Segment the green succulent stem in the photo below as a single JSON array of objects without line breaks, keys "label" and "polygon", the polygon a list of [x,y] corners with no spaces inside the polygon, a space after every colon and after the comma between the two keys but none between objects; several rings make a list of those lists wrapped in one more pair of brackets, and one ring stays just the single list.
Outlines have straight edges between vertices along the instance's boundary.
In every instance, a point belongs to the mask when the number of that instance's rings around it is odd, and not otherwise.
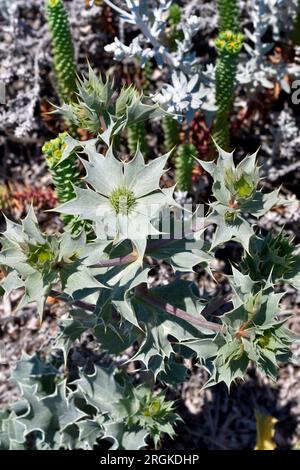
[{"label": "green succulent stem", "polygon": [[180,141],[179,137],[180,127],[178,121],[169,116],[165,116],[163,119],[162,124],[164,135],[164,141],[165,151],[169,151],[173,148],[178,145]]},{"label": "green succulent stem", "polygon": [[151,91],[152,77],[154,68],[152,63],[151,60],[147,60],[142,70],[143,84],[143,90],[146,95]]},{"label": "green succulent stem", "polygon": [[219,32],[229,30],[236,33],[240,31],[240,15],[239,8],[237,0],[217,0],[218,20]]},{"label": "green succulent stem", "polygon": [[184,191],[190,191],[192,186],[192,173],[195,161],[194,158],[197,154],[197,150],[193,144],[183,144],[178,147],[176,154],[175,160],[176,180],[177,186],[179,190]]},{"label": "green succulent stem", "polygon": [[167,37],[169,42],[169,47],[172,51],[176,51],[178,47],[176,42],[183,40],[184,36],[183,31],[179,27],[181,21],[182,15],[182,7],[176,3],[172,3],[169,9],[169,16],[168,21],[169,27],[166,32]]},{"label": "green succulent stem", "polygon": [[291,36],[291,38],[294,44],[296,45],[300,45],[300,0],[298,0],[298,4],[296,17],[294,21],[293,30]]},{"label": "green succulent stem", "polygon": [[142,153],[147,153],[148,145],[147,146],[146,135],[146,130],[145,125],[142,121],[141,123],[135,123],[128,127],[127,132],[127,137],[129,150],[131,154],[134,154],[136,150],[138,145]]},{"label": "green succulent stem", "polygon": [[67,159],[60,163],[65,145],[64,140],[67,134],[62,132],[58,137],[45,143],[42,149],[52,176],[54,185],[55,185],[58,198],[60,203],[64,203],[74,198],[75,196],[73,185],[80,185],[80,174],[77,162],[77,155],[74,153]]},{"label": "green succulent stem", "polygon": [[46,0],[45,6],[46,10],[46,17],[51,37],[54,60],[54,67],[56,76],[58,91],[61,101],[69,102],[73,98],[76,90],[76,65],[74,49],[68,18],[68,15],[62,0]]},{"label": "green succulent stem", "polygon": [[172,3],[170,7],[169,8],[169,22],[172,26],[177,25],[180,23],[182,14],[182,10],[180,6],[176,3]]},{"label": "green succulent stem", "polygon": [[[44,155],[49,168],[58,199],[61,204],[69,201],[75,198],[74,186],[81,186],[80,170],[79,169],[77,156],[75,152],[70,155],[67,159],[60,163],[65,145],[64,141],[67,134],[62,132],[58,137],[45,143],[42,149]],[[73,235],[80,233],[85,228],[90,230],[90,224],[85,221],[79,220],[76,216],[66,215],[62,215],[62,219]]]},{"label": "green succulent stem", "polygon": [[243,37],[240,33],[236,34],[230,31],[225,31],[220,34],[215,43],[218,51],[218,57],[216,67],[216,98],[217,110],[213,130],[213,137],[217,144],[227,151],[230,151],[230,114],[234,98],[236,68],[237,64],[237,58],[243,44]]}]

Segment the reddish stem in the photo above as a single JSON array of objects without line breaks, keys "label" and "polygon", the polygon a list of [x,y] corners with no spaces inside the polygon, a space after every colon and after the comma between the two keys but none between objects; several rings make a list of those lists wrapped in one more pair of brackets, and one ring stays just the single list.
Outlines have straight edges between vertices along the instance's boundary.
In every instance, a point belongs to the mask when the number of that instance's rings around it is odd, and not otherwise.
[{"label": "reddish stem", "polygon": [[225,332],[226,328],[225,326],[195,317],[187,312],[166,302],[162,299],[153,296],[146,287],[145,285],[140,285],[137,290],[139,297],[147,303],[169,314],[180,318],[190,323],[201,327],[208,330],[214,331],[218,333]]}]

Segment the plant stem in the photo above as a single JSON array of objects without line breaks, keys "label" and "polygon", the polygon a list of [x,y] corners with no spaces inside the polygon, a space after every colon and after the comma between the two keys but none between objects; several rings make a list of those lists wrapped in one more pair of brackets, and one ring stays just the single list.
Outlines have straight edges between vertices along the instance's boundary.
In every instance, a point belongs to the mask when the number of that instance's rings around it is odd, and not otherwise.
[{"label": "plant stem", "polygon": [[127,255],[115,258],[99,261],[100,262],[89,266],[87,267],[91,268],[95,268],[110,267],[123,265],[128,264],[137,260],[137,253],[133,252]]},{"label": "plant stem", "polygon": [[[152,295],[144,284],[141,284],[136,290],[136,292],[141,299],[150,305],[155,307],[171,315],[175,316],[184,320],[190,323],[201,327],[207,330],[213,331],[217,333],[225,333],[227,328],[223,325],[204,320],[197,318],[185,311],[170,304],[159,298]],[[78,300],[73,303],[74,306],[84,309],[94,313],[95,305],[88,303],[84,301]],[[59,299],[66,302],[70,301],[65,297],[59,297],[64,295],[63,293],[53,290],[51,290],[48,295]],[[224,298],[222,302],[227,302]]]},{"label": "plant stem", "polygon": [[219,31],[225,31],[230,30],[237,33],[240,29],[239,8],[237,0],[217,0],[218,21],[218,25]]},{"label": "plant stem", "polygon": [[226,294],[226,295],[219,297],[211,301],[204,309],[201,313],[203,314],[201,315],[211,315],[215,313],[218,309],[231,300],[231,294]]},{"label": "plant stem", "polygon": [[208,321],[197,318],[185,311],[168,303],[161,299],[152,295],[144,284],[141,284],[137,289],[138,294],[140,298],[150,305],[155,307],[171,315],[175,316],[184,320],[190,323],[201,327],[205,329],[213,331],[217,333],[224,332],[226,331],[226,326],[222,325]]},{"label": "plant stem", "polygon": [[[74,301],[73,304],[75,306],[91,312],[94,312],[95,306],[94,304],[91,304],[84,301],[78,300],[79,301]],[[64,293],[54,290],[50,290],[48,296],[56,298],[58,298],[66,303],[72,301],[67,298],[67,297]]]}]

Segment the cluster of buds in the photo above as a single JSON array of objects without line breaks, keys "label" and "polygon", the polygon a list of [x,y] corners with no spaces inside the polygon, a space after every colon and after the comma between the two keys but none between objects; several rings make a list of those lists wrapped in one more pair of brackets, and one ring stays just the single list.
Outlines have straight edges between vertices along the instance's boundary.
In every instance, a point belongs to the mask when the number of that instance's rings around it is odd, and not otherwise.
[{"label": "cluster of buds", "polygon": [[236,54],[240,52],[242,48],[244,40],[244,38],[243,34],[239,33],[234,33],[230,31],[224,31],[226,32],[221,32],[215,42],[215,45],[219,52],[224,52],[234,54]]}]

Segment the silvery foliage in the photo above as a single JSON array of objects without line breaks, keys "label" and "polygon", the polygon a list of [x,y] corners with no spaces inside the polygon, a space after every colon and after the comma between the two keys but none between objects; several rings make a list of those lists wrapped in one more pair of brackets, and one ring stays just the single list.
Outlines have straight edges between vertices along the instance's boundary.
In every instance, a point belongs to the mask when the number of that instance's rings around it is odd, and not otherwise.
[{"label": "silvery foliage", "polygon": [[[174,69],[180,69],[184,72],[189,72],[194,63],[195,59],[194,53],[191,58],[185,56],[190,53],[192,37],[195,35],[199,28],[199,19],[193,15],[185,19],[184,28],[184,38],[178,45],[178,50],[172,54],[160,41],[160,38],[166,28],[168,16],[168,10],[172,2],[167,0],[163,0],[155,3],[154,5],[144,0],[125,0],[124,3],[127,7],[129,12],[120,8],[108,0],[104,1],[121,15],[121,19],[138,27],[143,34],[144,38],[139,37],[135,38],[132,46],[126,47],[116,38],[115,42],[105,47],[108,52],[113,52],[118,59],[126,57],[128,53],[142,60],[142,65],[147,57],[154,57],[158,65],[161,66],[165,63]],[[143,48],[144,40],[149,47]]]},{"label": "silvery foliage", "polygon": [[0,1],[1,15],[6,18],[7,18],[9,14],[8,12],[10,11],[8,9],[10,2],[11,4],[10,0],[2,0]]},{"label": "silvery foliage", "polygon": [[[25,6],[25,2],[21,0],[17,0],[13,2],[5,2],[0,14],[1,33],[0,50],[1,59],[0,80],[7,86],[6,100],[5,107],[1,105],[0,112],[0,128],[5,129],[14,129],[15,135],[20,137],[26,134],[32,126],[36,104],[39,98],[40,88],[39,65],[44,53],[43,51],[45,43],[43,38],[46,29],[42,28],[35,32],[27,23],[21,21],[21,8]],[[42,0],[32,1],[26,2],[26,7],[29,8],[42,6]],[[19,90],[17,86],[13,87],[11,92],[9,88],[15,81],[19,86]]]},{"label": "silvery foliage", "polygon": [[[114,53],[115,60],[122,60],[127,57],[138,58],[143,66],[146,61],[154,57],[159,66],[165,65],[169,71],[169,82],[163,85],[156,98],[168,111],[176,113],[179,120],[183,114],[190,120],[195,110],[194,105],[206,112],[215,112],[214,90],[215,68],[212,64],[202,67],[192,51],[192,37],[200,29],[207,29],[207,24],[203,20],[203,16],[198,4],[193,8],[194,2],[187,2],[183,9],[183,18],[180,27],[184,34],[184,41],[178,41],[178,51],[170,52],[166,47],[163,40],[163,33],[167,25],[168,9],[171,3],[166,1],[158,2],[133,1],[129,0],[123,2],[125,8],[117,6],[110,0],[105,1],[120,15],[123,22],[131,24],[138,28],[141,33],[127,46],[116,37],[113,43],[106,46],[104,50]],[[261,0],[247,1],[241,0],[241,9],[251,21],[253,29],[245,28],[246,39],[245,48],[247,54],[242,54],[238,63],[236,78],[237,82],[250,94],[257,92],[258,88],[272,89],[275,83],[279,82],[283,90],[290,92],[289,84],[285,79],[285,75],[296,77],[300,70],[298,64],[288,64],[281,60],[276,64],[269,61],[267,55],[275,43],[265,43],[263,37],[267,31],[271,30],[274,42],[278,40],[281,32],[290,30],[293,23],[291,19],[295,16],[298,7],[297,0],[273,0],[269,1]],[[213,25],[217,26],[216,15],[211,15]],[[194,85],[195,75],[199,80]],[[210,4],[203,4],[207,9]],[[193,88],[189,84],[194,84]]]},{"label": "silvery foliage", "polygon": [[[7,230],[3,233],[0,264],[8,273],[2,284],[7,296],[14,289],[24,288],[21,306],[36,300],[41,312],[48,294],[58,296],[70,304],[69,318],[63,322],[55,347],[61,349],[66,361],[73,342],[88,330],[109,354],[119,354],[135,342],[138,346],[137,352],[128,360],[138,362],[141,368],[169,385],[185,380],[186,369],[175,357],[194,358],[212,374],[207,386],[223,381],[229,386],[233,380],[244,375],[250,360],[254,361],[260,371],[275,380],[278,362],[294,360],[289,346],[297,339],[279,318],[281,294],[274,293],[274,286],[284,281],[300,289],[299,256],[295,254],[291,244],[277,240],[274,245],[279,255],[266,259],[258,257],[260,263],[266,261],[257,280],[256,248],[251,256],[251,246],[264,238],[256,236],[244,217],[245,212],[258,218],[279,201],[277,191],[265,194],[258,188],[259,176],[255,161],[256,155],[248,156],[236,167],[231,154],[227,154],[220,149],[219,165],[203,163],[214,179],[213,191],[217,202],[212,202],[206,222],[217,226],[212,245],[198,242],[204,229],[195,223],[188,239],[172,237],[148,240],[148,230],[142,234],[147,239],[143,253],[134,233],[125,240],[117,232],[113,240],[103,240],[103,227],[97,221],[109,199],[117,220],[120,213],[120,206],[111,195],[118,188],[126,198],[124,207],[129,213],[133,227],[141,212],[144,225],[155,224],[156,213],[148,214],[141,209],[137,192],[144,186],[136,184],[142,173],[145,186],[141,198],[149,198],[165,210],[176,205],[169,194],[157,186],[166,157],[153,161],[146,167],[138,151],[133,160],[125,164],[118,161],[111,151],[104,157],[88,144],[81,143],[88,158],[86,162],[88,188],[78,190],[76,199],[57,210],[93,219],[97,239],[87,244],[83,235],[72,239],[69,234],[47,236],[40,232],[32,209],[20,225],[7,220]],[[22,401],[1,413],[0,440],[2,448],[26,448],[26,436],[32,436],[34,446],[39,449],[78,448],[92,449],[99,439],[108,438],[114,448],[136,449],[145,446],[145,437],[150,434],[157,444],[162,432],[172,434],[176,417],[172,411],[172,404],[156,398],[143,387],[136,389],[126,382],[120,382],[114,370],[95,367],[92,373],[79,372],[79,379],[70,383],[50,364],[40,363],[35,357],[22,360],[13,376],[21,389]],[[216,321],[208,322],[204,315],[214,304],[202,301],[194,283],[180,278],[180,274],[192,272],[194,266],[201,266],[210,273],[216,249],[228,240],[238,241],[245,250],[245,261],[241,272],[234,268],[229,280],[232,287],[232,298],[227,312]],[[172,283],[147,290],[148,256],[169,263],[177,274],[177,279]]]},{"label": "silvery foliage", "polygon": [[[295,64],[287,64],[282,60],[275,64],[270,62],[266,57],[273,47],[275,41],[278,41],[282,32],[288,33],[291,29],[293,24],[293,18],[297,12],[298,4],[297,0],[253,0],[249,1],[241,1],[241,7],[245,8],[251,20],[253,32],[247,28],[243,29],[245,34],[252,44],[246,42],[244,46],[248,56],[238,63],[237,80],[240,84],[251,92],[257,91],[259,87],[270,89],[274,88],[274,82],[279,82],[283,90],[290,94],[290,88],[288,83],[284,78],[286,74],[296,77],[300,70]],[[267,31],[272,33],[274,42],[270,43],[265,42],[263,38]]]},{"label": "silvery foliage", "polygon": [[[290,171],[295,171],[299,166],[299,161],[298,154],[300,146],[300,132],[293,111],[286,105],[282,111],[270,114],[271,120],[270,133],[272,137],[272,146],[268,138],[262,145],[263,150],[267,153],[270,160],[266,162],[269,179],[274,180]],[[281,167],[272,170],[273,155],[275,154]]]},{"label": "silvery foliage", "polygon": [[204,77],[202,68],[192,49],[192,39],[201,27],[201,16],[192,15],[184,15],[178,29],[183,30],[183,39],[177,42],[177,51],[171,51],[164,45],[163,36],[168,22],[168,10],[172,2],[165,0],[151,3],[141,0],[127,0],[123,2],[127,10],[121,8],[109,0],[105,0],[121,17],[124,22],[135,26],[142,32],[127,46],[116,37],[113,43],[105,46],[105,51],[113,53],[116,60],[122,60],[126,58],[138,58],[143,66],[148,59],[154,58],[159,67],[167,66],[172,83],[163,85],[161,93],[157,94],[155,99],[163,105],[168,112],[174,112],[179,115],[185,115],[189,121],[193,116],[195,111],[199,109],[206,111],[216,110],[214,103],[213,83],[208,75]]},{"label": "silvery foliage", "polygon": [[[189,81],[183,72],[173,72],[172,77],[172,84],[165,84],[162,88],[161,92],[157,94],[153,97],[153,100],[159,103],[162,108],[166,108],[171,113],[177,114],[180,119],[184,114],[189,122],[192,120],[196,111],[200,109],[200,108],[205,111],[215,111],[215,106],[212,104],[213,100],[213,96],[212,91],[206,88],[201,83],[199,89],[199,74],[195,74]],[[211,100],[206,101],[209,96]]]},{"label": "silvery foliage", "polygon": [[209,32],[213,32],[217,29],[218,25],[218,18],[216,6],[214,2],[209,3],[204,0],[188,0],[183,6],[184,16],[188,18],[193,15],[196,15],[200,24],[200,29]]},{"label": "silvery foliage", "polygon": [[[76,306],[80,305],[80,328],[64,327],[57,345],[67,356],[73,340],[87,329],[92,329],[98,340],[108,352],[121,352],[136,340],[139,346],[131,360],[139,362],[141,367],[167,382],[176,378],[170,376],[175,354],[196,357],[198,362],[210,370],[214,382],[223,381],[229,386],[234,378],[243,376],[249,360],[267,354],[268,342],[266,338],[257,343],[265,330],[271,335],[273,356],[280,358],[283,351],[288,355],[289,331],[284,329],[284,341],[281,332],[283,327],[277,316],[279,312],[278,295],[274,293],[274,284],[281,282],[282,278],[273,280],[271,274],[278,262],[278,256],[271,260],[266,277],[258,282],[252,278],[252,266],[248,261],[246,272],[233,270],[235,276],[229,277],[233,291],[231,304],[240,311],[240,322],[236,330],[236,319],[231,311],[219,321],[208,322],[203,314],[214,307],[200,300],[195,284],[179,278],[181,273],[193,272],[194,266],[200,265],[211,275],[216,249],[230,241],[239,242],[245,253],[249,253],[251,241],[257,237],[246,216],[250,214],[258,219],[277,204],[281,204],[277,190],[265,194],[260,187],[259,169],[256,164],[256,154],[249,155],[236,166],[232,154],[219,149],[219,163],[200,162],[213,179],[213,193],[215,201],[211,203],[208,215],[203,219],[187,211],[181,212],[172,196],[174,188],[160,188],[159,184],[168,156],[159,157],[146,165],[139,150],[129,163],[120,162],[110,147],[105,157],[98,153],[94,141],[77,142],[76,148],[81,150],[81,160],[86,170],[86,189],[76,188],[76,198],[56,209],[60,212],[76,215],[84,220],[92,220],[96,238],[87,244],[83,234],[72,239],[69,234],[46,236],[40,232],[32,209],[20,225],[7,220],[7,229],[2,236],[1,264],[8,274],[1,284],[7,294],[17,288],[23,288],[22,306],[35,300],[41,312],[48,295],[58,295],[70,304],[72,317]],[[174,282],[147,290],[146,286],[149,270],[148,257],[168,263],[178,275]],[[284,274],[284,280],[299,289],[299,256],[288,252],[290,271]],[[162,225],[170,210],[185,224],[184,238],[177,236],[183,229],[178,224]],[[211,243],[203,241],[203,233],[208,225],[216,227]],[[263,359],[255,361],[262,372],[274,378],[275,362],[271,373]],[[231,352],[223,365],[220,358],[227,343]],[[69,146],[67,152],[73,152],[75,147]],[[265,305],[265,294],[271,307]],[[215,369],[210,368],[215,357]],[[243,309],[249,303],[251,310]],[[259,324],[255,322],[259,313]],[[238,362],[242,352],[242,363]]]},{"label": "silvery foliage", "polygon": [[30,356],[23,355],[12,373],[11,380],[19,388],[21,400],[0,411],[0,450],[43,450],[76,449],[91,450],[104,439],[110,444],[110,449],[137,450],[146,446],[146,437],[151,436],[156,446],[162,433],[174,435],[173,427],[178,418],[173,409],[173,403],[166,400],[163,393],[154,393],[146,386],[133,386],[129,378],[119,376],[113,368],[95,366],[92,372],[79,371],[79,378],[68,383],[54,356],[49,362],[42,361],[37,355]]},{"label": "silvery foliage", "polygon": [[[280,38],[282,32],[287,32],[293,30],[293,21],[290,20],[296,15],[299,5],[298,0],[269,0],[264,2],[263,1],[265,9],[262,12],[264,16],[264,20],[268,22],[268,23],[272,29],[272,34],[274,41],[278,41]],[[252,6],[253,2],[248,2],[249,8]]]},{"label": "silvery foliage", "polygon": [[[44,23],[44,0],[2,0],[0,11],[0,81],[6,85],[6,101],[5,106],[0,105],[0,129],[19,138],[27,135],[32,128],[36,127],[36,109],[41,97],[42,72],[44,67],[48,67],[52,62],[50,39],[47,32],[47,27]],[[100,7],[96,6],[86,10],[83,7],[82,2],[65,2],[70,14],[70,21],[76,49],[83,49],[83,53],[94,53],[99,41],[104,41],[106,34],[97,32],[97,38],[91,27],[91,20],[99,15]],[[35,11],[35,21],[27,21],[27,16],[30,11]]]},{"label": "silvery foliage", "polygon": [[[213,199],[206,217],[199,216],[199,210],[182,209],[173,197],[174,187],[165,188],[160,184],[168,163],[168,154],[146,163],[139,149],[129,161],[123,162],[117,157],[116,143],[126,125],[156,116],[161,111],[156,104],[146,104],[133,87],[124,88],[111,104],[111,83],[102,81],[90,70],[89,78],[80,81],[78,107],[81,112],[84,104],[97,113],[98,121],[104,121],[91,140],[79,141],[66,134],[62,162],[77,153],[86,171],[82,187],[74,188],[77,197],[57,208],[57,212],[74,215],[83,220],[91,220],[95,238],[87,240],[84,233],[73,237],[67,232],[50,235],[42,233],[32,208],[20,224],[6,219],[7,229],[1,236],[0,266],[5,275],[0,285],[6,295],[21,289],[20,308],[35,302],[41,317],[49,296],[58,298],[69,305],[69,317],[61,323],[54,347],[61,351],[66,364],[73,344],[84,332],[91,332],[103,350],[112,355],[131,349],[130,361],[151,377],[171,386],[185,380],[187,370],[183,359],[193,359],[197,365],[205,367],[210,374],[207,386],[224,381],[228,387],[237,377],[242,379],[251,360],[262,373],[275,380],[277,367],[281,362],[294,361],[289,345],[297,339],[280,318],[280,301],[282,294],[275,293],[283,282],[300,289],[300,268],[298,248],[283,237],[267,239],[248,222],[249,215],[257,221],[276,205],[283,203],[277,190],[268,193],[263,191],[255,154],[247,156],[236,166],[234,156],[218,147],[219,157],[217,162],[199,162],[213,179]],[[21,448],[26,446],[26,436],[31,435],[36,448],[92,448],[99,438],[110,438],[114,448],[138,448],[145,445],[145,436],[150,435],[156,444],[162,432],[173,434],[174,415],[171,404],[142,388],[135,390],[127,380],[122,381],[114,369],[106,370],[96,367],[92,373],[79,372],[79,379],[71,383],[48,365],[37,363],[29,357],[19,366],[22,377],[17,379],[23,399],[0,417],[0,442],[2,447]],[[212,277],[217,250],[228,242],[238,242],[244,255],[238,269],[232,266],[232,275],[227,276],[231,287],[231,298],[203,300],[196,285],[191,279],[195,267],[204,269]],[[176,274],[170,283],[148,288],[148,278],[154,260],[165,262]],[[227,313],[208,321],[207,316],[219,309],[221,299]],[[204,238],[206,227],[213,227],[211,242]],[[97,147],[99,142],[107,151],[100,154]],[[47,378],[49,374],[55,376],[50,387]],[[33,376],[38,376],[42,383],[38,384]]]}]

